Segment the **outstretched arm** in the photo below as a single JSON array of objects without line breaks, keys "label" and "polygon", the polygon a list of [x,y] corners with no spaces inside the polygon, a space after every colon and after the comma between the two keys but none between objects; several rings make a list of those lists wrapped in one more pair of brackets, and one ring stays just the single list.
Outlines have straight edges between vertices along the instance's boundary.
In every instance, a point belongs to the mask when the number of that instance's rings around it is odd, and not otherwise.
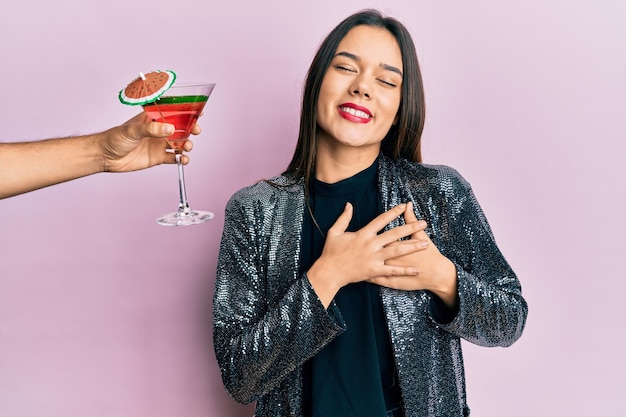
[{"label": "outstretched arm", "polygon": [[[90,135],[17,143],[0,143],[0,199],[16,195],[100,172],[125,172],[139,170],[165,163],[175,163],[174,153],[166,152],[168,145],[165,138],[173,132],[173,125],[153,122],[144,113],[140,113],[125,123],[102,132]],[[192,149],[192,144],[189,140],[185,147],[186,152]],[[196,125],[191,133],[196,134],[200,133],[200,128]],[[182,163],[188,163],[188,158],[184,155]]]}]

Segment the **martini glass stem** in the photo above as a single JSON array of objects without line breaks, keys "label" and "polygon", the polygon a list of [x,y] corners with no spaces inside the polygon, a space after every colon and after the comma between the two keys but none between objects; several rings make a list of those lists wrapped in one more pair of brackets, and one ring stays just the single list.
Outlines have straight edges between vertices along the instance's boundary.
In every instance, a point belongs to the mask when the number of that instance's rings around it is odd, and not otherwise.
[{"label": "martini glass stem", "polygon": [[184,177],[184,173],[182,161],[182,152],[177,151],[175,154],[176,163],[178,170],[179,194],[180,196],[178,214],[180,216],[187,216],[191,214],[191,211],[187,200],[185,182]]}]

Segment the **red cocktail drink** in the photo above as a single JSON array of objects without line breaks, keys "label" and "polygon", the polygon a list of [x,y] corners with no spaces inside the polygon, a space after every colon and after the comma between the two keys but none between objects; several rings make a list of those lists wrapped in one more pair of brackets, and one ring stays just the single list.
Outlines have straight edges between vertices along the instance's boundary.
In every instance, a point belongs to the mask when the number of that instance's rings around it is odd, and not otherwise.
[{"label": "red cocktail drink", "polygon": [[181,226],[202,223],[214,217],[213,213],[208,211],[191,210],[187,199],[183,166],[181,160],[183,152],[183,147],[189,136],[194,125],[201,114],[210,95],[215,85],[214,83],[200,83],[196,84],[177,84],[167,89],[161,97],[152,102],[143,104],[144,112],[154,121],[173,124],[175,128],[174,134],[167,138],[169,143],[175,154],[178,171],[179,197],[179,207],[177,212],[167,214],[161,217],[157,221],[160,225],[175,226]]},{"label": "red cocktail drink", "polygon": [[164,122],[173,124],[176,128],[174,134],[167,138],[170,145],[176,152],[182,152],[183,145],[187,140],[193,127],[201,113],[208,99],[208,96],[202,95],[176,96],[169,96],[165,95],[156,101],[143,106],[144,110],[152,120],[159,122]]}]

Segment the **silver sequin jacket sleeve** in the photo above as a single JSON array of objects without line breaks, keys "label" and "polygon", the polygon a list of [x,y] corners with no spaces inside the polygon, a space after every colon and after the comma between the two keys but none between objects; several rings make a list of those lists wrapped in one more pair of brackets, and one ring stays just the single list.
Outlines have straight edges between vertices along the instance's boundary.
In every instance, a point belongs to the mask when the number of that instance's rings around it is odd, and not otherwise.
[{"label": "silver sequin jacket sleeve", "polygon": [[300,366],[343,329],[342,321],[325,310],[305,275],[299,276],[298,265],[301,235],[303,193],[301,185],[280,189],[262,182],[237,192],[227,204],[224,230],[220,250],[214,300],[214,344],[225,387],[236,400],[246,403],[256,400],[282,383],[294,384],[299,378]]},{"label": "silver sequin jacket sleeve", "polygon": [[497,246],[488,222],[469,185],[455,170],[449,167],[409,163],[405,161],[389,165],[385,174],[402,180],[396,181],[381,179],[384,203],[389,208],[404,201],[413,201],[419,218],[424,218],[428,222],[427,232],[441,252],[455,263],[457,270],[457,279],[459,299],[459,311],[449,324],[434,314],[436,303],[435,296],[431,297],[429,310],[434,321],[444,329],[475,344],[486,346],[509,346],[521,336],[527,315],[527,305],[522,295],[519,281]]}]

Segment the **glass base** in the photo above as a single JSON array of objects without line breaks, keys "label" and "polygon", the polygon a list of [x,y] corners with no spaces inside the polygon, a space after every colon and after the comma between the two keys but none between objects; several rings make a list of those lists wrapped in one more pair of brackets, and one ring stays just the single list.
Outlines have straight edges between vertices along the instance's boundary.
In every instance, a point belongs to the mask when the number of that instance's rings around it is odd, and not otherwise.
[{"label": "glass base", "polygon": [[157,219],[158,224],[166,226],[184,226],[198,224],[211,220],[214,216],[214,214],[210,212],[206,211],[191,211],[187,213],[181,212],[169,213]]}]

